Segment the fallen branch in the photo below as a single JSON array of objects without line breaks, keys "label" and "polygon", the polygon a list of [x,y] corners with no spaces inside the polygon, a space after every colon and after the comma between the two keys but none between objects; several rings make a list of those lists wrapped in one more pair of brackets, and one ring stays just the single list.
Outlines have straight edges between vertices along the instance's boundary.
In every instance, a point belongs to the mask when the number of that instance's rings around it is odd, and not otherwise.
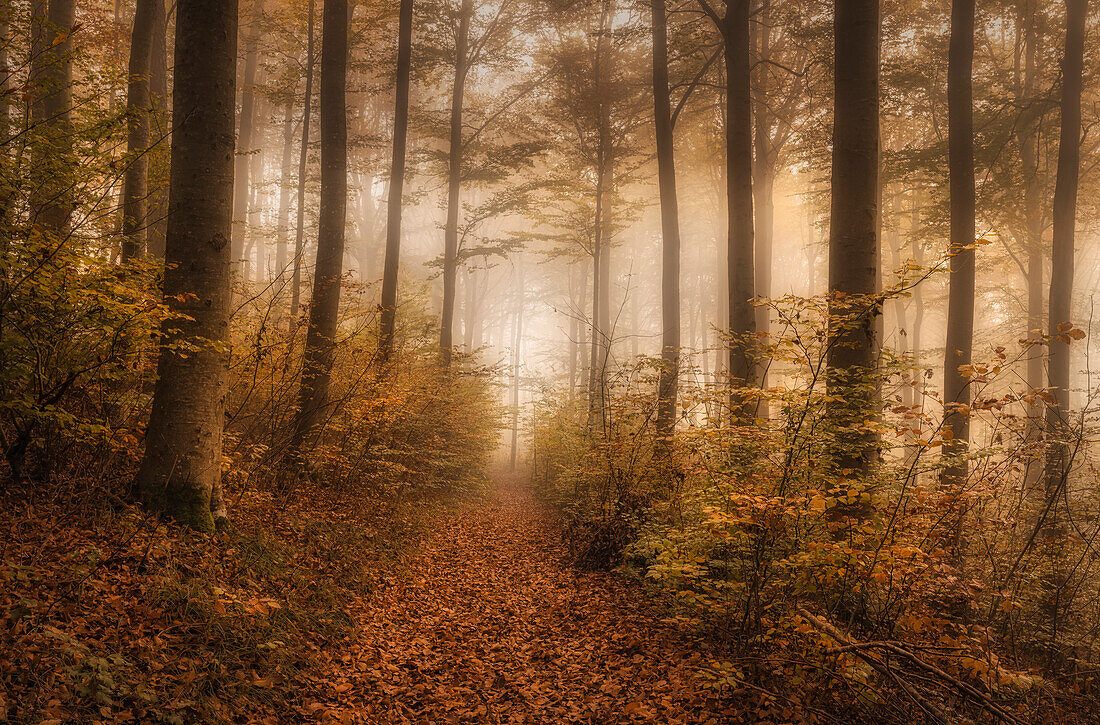
[{"label": "fallen branch", "polygon": [[1023,723],[995,702],[986,694],[928,662],[896,643],[883,641],[862,643],[851,640],[832,625],[809,612],[800,606],[797,611],[814,627],[840,643],[841,647],[826,649],[827,654],[838,654],[844,652],[852,652],[883,674],[888,670],[878,659],[868,654],[867,650],[878,649],[892,653],[904,659],[920,669],[952,686],[964,695],[971,697],[996,716],[1013,725],[1023,725]]}]

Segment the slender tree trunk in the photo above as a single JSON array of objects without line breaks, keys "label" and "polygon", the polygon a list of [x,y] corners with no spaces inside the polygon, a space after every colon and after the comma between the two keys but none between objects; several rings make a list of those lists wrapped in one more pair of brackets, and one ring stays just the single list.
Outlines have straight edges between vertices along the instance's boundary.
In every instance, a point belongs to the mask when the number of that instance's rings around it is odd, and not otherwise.
[{"label": "slender tree trunk", "polygon": [[300,297],[301,283],[301,265],[304,252],[305,216],[305,198],[307,182],[308,160],[312,105],[314,69],[316,59],[314,35],[315,0],[309,0],[307,11],[307,54],[302,134],[299,158],[296,215],[296,230],[291,288],[291,339],[295,336],[301,305]]},{"label": "slender tree trunk", "polygon": [[[1027,338],[1031,344],[1027,351],[1027,384],[1033,390],[1044,387],[1044,360],[1042,339],[1044,303],[1043,294],[1044,261],[1043,242],[1042,180],[1038,162],[1039,118],[1037,106],[1041,102],[1036,97],[1036,60],[1038,45],[1034,0],[1021,0],[1018,10],[1018,23],[1023,26],[1023,78],[1017,80],[1017,103],[1024,110],[1017,126],[1017,138],[1019,143],[1024,187],[1025,242],[1027,261]],[[1030,429],[1028,437],[1035,441],[1042,436],[1042,401],[1038,397],[1029,406]]]},{"label": "slender tree trunk", "polygon": [[967,454],[970,434],[969,406],[971,395],[966,368],[972,363],[975,292],[975,189],[972,73],[974,49],[974,0],[953,0],[949,63],[949,162],[951,223],[949,297],[944,369],[944,398],[945,410],[943,451],[946,461],[942,474],[943,484],[950,488],[955,499],[955,515],[952,546],[958,559],[965,513],[962,495],[968,472]]},{"label": "slender tree trunk", "polygon": [[[771,31],[769,14],[770,0],[765,0],[756,25],[759,38],[759,60],[757,65],[755,101],[753,105],[755,157],[753,188],[755,197],[755,250],[754,267],[755,281],[754,296],[765,299],[771,297],[774,224],[774,181],[776,173],[775,151],[772,147],[772,123],[768,105],[771,101],[768,81],[770,70],[766,62],[771,57]],[[770,308],[766,305],[759,305],[756,309],[755,323],[757,336],[764,340],[770,332]],[[759,381],[761,386],[767,386],[767,361],[759,361]],[[758,413],[761,418],[769,417],[766,402],[762,401]]]},{"label": "slender tree trunk", "polygon": [[75,6],[73,0],[34,0],[31,9],[31,53],[28,83],[30,96],[30,118],[34,141],[32,162],[35,172],[30,195],[31,221],[36,228],[56,238],[62,237],[68,233],[73,209],[73,194],[75,159],[72,152],[73,130],[71,117],[73,72],[72,67],[73,44],[72,35],[75,25]]},{"label": "slender tree trunk", "polygon": [[162,344],[143,461],[135,485],[145,505],[197,530],[210,531],[225,515],[224,506],[210,512],[215,487],[220,489],[222,441],[228,380],[228,357],[226,350],[231,302],[230,284],[236,52],[237,48],[237,0],[179,0],[177,5],[174,104],[177,119],[173,136],[169,226],[166,244],[165,298],[176,316],[164,323]]},{"label": "slender tree trunk", "polygon": [[292,448],[299,452],[306,439],[322,427],[328,404],[328,393],[335,354],[345,237],[347,185],[347,118],[346,95],[348,45],[348,0],[325,0],[323,7],[320,95],[321,181],[317,253],[297,417]]},{"label": "slender tree trunk", "polygon": [[249,178],[255,110],[255,90],[259,56],[258,50],[259,26],[263,8],[263,0],[254,0],[246,35],[244,51],[245,55],[243,77],[240,90],[241,100],[235,164],[233,250],[234,270],[247,271],[243,258],[248,224]]},{"label": "slender tree trunk", "polygon": [[[15,78],[11,70],[14,13],[11,0],[3,0],[0,4],[0,131],[0,198],[0,254],[7,252],[11,242],[18,187],[11,145],[8,140],[12,138],[15,128],[13,113],[13,100],[15,96]],[[7,298],[4,275],[0,275],[0,294]],[[0,367],[3,367],[4,357],[0,353]]]},{"label": "slender tree trunk", "polygon": [[512,428],[510,466],[512,471],[516,471],[518,458],[519,414],[521,352],[523,336],[524,288],[522,266],[519,266],[517,307],[514,318],[513,359],[512,382]]},{"label": "slender tree trunk", "polygon": [[[1065,487],[1069,472],[1071,452],[1070,442],[1070,332],[1073,328],[1072,319],[1076,215],[1080,168],[1080,150],[1082,123],[1083,50],[1088,0],[1066,0],[1067,28],[1062,72],[1061,127],[1053,219],[1054,227],[1048,325],[1049,343],[1048,382],[1053,398],[1047,409],[1047,437],[1046,491],[1049,498],[1056,500]],[[1053,511],[1048,517],[1048,524],[1053,531],[1059,526]]]},{"label": "slender tree trunk", "polygon": [[440,345],[443,364],[449,366],[453,345],[453,325],[458,263],[458,232],[462,168],[463,140],[462,125],[464,92],[467,73],[467,59],[470,21],[473,11],[473,0],[462,0],[456,38],[454,76],[452,91],[448,164],[448,188],[445,230],[445,247],[443,273],[443,291]]},{"label": "slender tree trunk", "polygon": [[396,95],[394,110],[393,146],[388,204],[386,252],[380,310],[379,359],[384,366],[390,363],[393,354],[396,325],[396,316],[404,178],[405,174],[411,58],[413,0],[400,0]]},{"label": "slender tree trunk", "polygon": [[750,81],[750,0],[729,0],[724,21],[726,80],[726,127],[728,243],[729,319],[731,338],[729,353],[730,400],[732,419],[736,424],[748,424],[755,418],[755,406],[752,398],[742,390],[757,384],[754,349],[756,326],[753,299],[755,295],[751,104]]},{"label": "slender tree trunk", "polygon": [[[866,472],[877,453],[877,436],[867,431],[866,421],[877,416],[876,354],[875,323],[881,307],[876,298],[879,236],[877,207],[879,168],[879,89],[880,25],[879,0],[836,0],[835,25],[835,79],[831,215],[829,249],[830,338],[827,359],[827,388],[831,400],[825,409],[836,439],[831,457],[837,471]],[[865,515],[866,506],[839,510],[840,517]]]},{"label": "slender tree trunk", "polygon": [[284,142],[281,163],[275,265],[275,272],[277,276],[276,294],[281,303],[286,299],[283,295],[289,263],[289,233],[294,142],[294,100],[288,100],[285,112],[283,128]]},{"label": "slender tree trunk", "polygon": [[669,93],[666,0],[651,0],[652,32],[653,36],[652,75],[662,237],[662,364],[658,385],[657,435],[660,441],[671,443],[675,425],[681,339],[680,334],[680,241],[673,130]]},{"label": "slender tree trunk", "polygon": [[150,156],[150,186],[148,196],[146,245],[148,254],[160,258],[164,258],[167,223],[169,173],[168,166],[169,154],[167,150],[171,128],[171,119],[169,110],[167,40],[168,25],[165,0],[154,0],[154,18],[150,57],[150,85],[151,127],[155,144]]},{"label": "slender tree trunk", "polygon": [[128,132],[127,145],[128,165],[125,170],[122,195],[123,231],[122,259],[124,263],[144,253],[146,246],[147,208],[150,132],[150,68],[152,44],[156,18],[156,0],[138,0],[135,11],[128,70],[128,90],[126,116]]}]

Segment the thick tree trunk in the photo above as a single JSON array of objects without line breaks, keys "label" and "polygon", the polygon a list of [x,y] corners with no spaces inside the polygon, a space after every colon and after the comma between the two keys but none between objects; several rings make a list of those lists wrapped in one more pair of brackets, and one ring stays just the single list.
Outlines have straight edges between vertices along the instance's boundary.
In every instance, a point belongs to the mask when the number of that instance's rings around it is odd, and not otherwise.
[{"label": "thick tree trunk", "polygon": [[[877,207],[879,168],[879,71],[880,27],[879,0],[837,0],[835,19],[835,81],[831,213],[829,251],[830,337],[827,359],[828,418],[836,438],[831,457],[837,471],[866,471],[877,454],[877,436],[867,431],[866,421],[877,416],[877,387],[874,383],[877,351],[875,328],[881,305],[876,298],[879,235]],[[843,515],[859,516],[866,512],[862,509],[837,512]]]},{"label": "thick tree trunk", "polygon": [[307,11],[307,54],[303,119],[298,171],[296,226],[293,267],[291,282],[291,339],[295,336],[300,313],[301,267],[304,252],[305,216],[305,198],[307,181],[308,159],[312,106],[314,68],[316,59],[314,35],[315,0],[309,0]]},{"label": "thick tree trunk", "polygon": [[399,34],[394,115],[393,145],[387,219],[386,253],[380,307],[379,359],[386,366],[392,359],[396,326],[396,316],[404,179],[405,174],[409,94],[411,66],[412,14],[412,0],[401,0],[399,14]]},{"label": "thick tree trunk", "polygon": [[728,241],[728,298],[731,341],[729,351],[730,402],[733,423],[748,424],[755,418],[756,408],[754,397],[742,391],[757,384],[754,349],[756,328],[754,298],[755,294],[751,100],[750,85],[750,0],[729,0],[724,21],[726,80],[726,128]]},{"label": "thick tree trunk", "polygon": [[138,0],[135,11],[128,70],[128,87],[126,115],[128,132],[127,145],[128,165],[125,170],[122,195],[122,259],[124,263],[144,253],[146,248],[147,208],[150,132],[150,71],[151,53],[156,17],[156,0]]},{"label": "thick tree trunk", "polygon": [[328,404],[328,393],[335,354],[345,237],[347,185],[347,118],[346,95],[348,44],[348,0],[325,0],[323,8],[320,92],[321,182],[317,253],[295,432],[291,447],[299,453],[306,439],[322,427]]},{"label": "thick tree trunk", "polygon": [[245,242],[248,227],[249,185],[256,97],[255,90],[259,56],[258,50],[259,22],[262,16],[263,0],[254,0],[246,36],[244,51],[245,55],[243,75],[240,91],[241,97],[235,165],[233,250],[234,270],[247,273],[247,266],[244,261]]},{"label": "thick tree trunk", "polygon": [[657,435],[660,441],[671,442],[675,427],[677,395],[679,372],[681,311],[680,306],[680,241],[673,130],[669,92],[666,8],[665,0],[651,0],[652,32],[653,36],[652,77],[662,236],[662,367],[660,371],[658,386]]},{"label": "thick tree trunk", "polygon": [[952,544],[957,564],[959,560],[965,509],[962,498],[968,471],[967,455],[970,435],[970,412],[971,393],[966,369],[972,362],[975,292],[975,190],[972,70],[973,65],[975,0],[953,0],[949,63],[948,102],[949,110],[950,248],[949,298],[944,367],[944,401],[945,407],[942,481],[954,497]]},{"label": "thick tree trunk", "polygon": [[177,6],[174,102],[176,120],[173,137],[169,224],[166,246],[165,298],[176,316],[164,324],[157,380],[146,438],[146,450],[136,481],[137,492],[148,508],[165,513],[188,526],[208,532],[225,516],[224,508],[211,513],[213,490],[220,486],[222,443],[229,364],[226,350],[231,302],[230,284],[236,52],[237,46],[237,2],[233,0],[179,0]]},{"label": "thick tree trunk", "polygon": [[470,21],[473,13],[473,0],[462,0],[456,38],[454,76],[452,90],[448,166],[448,184],[443,275],[443,292],[440,343],[443,364],[448,365],[451,359],[453,344],[453,325],[458,263],[458,234],[463,146],[462,124],[464,93],[467,74],[467,59]]}]

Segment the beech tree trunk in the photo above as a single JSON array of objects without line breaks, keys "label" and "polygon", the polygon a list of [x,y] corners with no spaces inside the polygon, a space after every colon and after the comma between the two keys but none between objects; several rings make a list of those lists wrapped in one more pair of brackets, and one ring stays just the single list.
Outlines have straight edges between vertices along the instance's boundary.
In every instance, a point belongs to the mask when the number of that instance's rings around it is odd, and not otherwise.
[{"label": "beech tree trunk", "polygon": [[679,370],[681,313],[680,306],[680,242],[673,131],[669,91],[666,7],[665,0],[651,0],[653,46],[652,57],[652,77],[662,236],[662,367],[660,371],[658,387],[657,435],[659,441],[671,442],[675,426]]},{"label": "beech tree trunk", "polygon": [[971,392],[966,367],[972,363],[975,292],[975,189],[972,74],[974,49],[975,0],[953,0],[948,80],[949,131],[950,229],[950,260],[949,297],[944,367],[944,400],[945,408],[943,453],[945,458],[942,479],[954,496],[953,548],[958,552],[965,513],[961,498],[968,472],[967,454],[969,441]]},{"label": "beech tree trunk", "polygon": [[289,99],[286,107],[283,126],[284,142],[281,161],[275,264],[275,273],[277,278],[276,293],[280,301],[280,312],[282,303],[286,298],[282,295],[285,290],[289,259],[289,234],[291,195],[291,180],[295,134],[294,133],[294,101]]},{"label": "beech tree trunk", "polygon": [[[767,11],[770,3],[765,0],[756,25],[759,41],[759,57],[756,74],[756,92],[753,106],[755,158],[754,196],[755,206],[755,239],[754,274],[755,278],[754,297],[767,298],[771,297],[774,226],[774,181],[776,173],[776,153],[772,143],[772,123],[768,104],[772,102],[768,81],[770,71],[765,61],[771,56],[771,29]],[[755,310],[756,334],[764,339],[770,332],[770,308],[766,305],[758,305]],[[767,387],[767,361],[760,360],[758,377],[760,386]],[[767,405],[761,404],[759,412],[761,417],[768,418]]]},{"label": "beech tree trunk", "polygon": [[65,236],[68,232],[73,208],[73,188],[75,161],[72,152],[73,131],[71,117],[73,72],[72,67],[73,44],[72,35],[75,24],[75,0],[35,0],[31,7],[31,53],[28,76],[30,124],[33,139],[32,162],[34,170],[30,195],[31,223],[43,232],[56,238]]},{"label": "beech tree trunk", "polygon": [[473,0],[462,0],[456,38],[454,76],[452,96],[448,164],[448,184],[443,275],[443,292],[440,343],[443,365],[450,365],[453,345],[453,325],[458,263],[458,226],[459,220],[463,146],[462,124],[464,93],[467,74],[467,59],[470,21],[473,13]]},{"label": "beech tree trunk", "polygon": [[335,354],[345,237],[347,185],[347,118],[346,93],[349,19],[347,0],[325,0],[323,7],[320,91],[321,179],[317,253],[297,417],[292,448],[298,452],[308,436],[312,436],[321,427],[328,404],[328,393]]},{"label": "beech tree trunk", "polygon": [[122,196],[122,232],[123,238],[121,259],[124,263],[143,254],[146,247],[146,233],[150,132],[150,110],[151,106],[150,79],[151,52],[156,18],[156,0],[138,0],[135,11],[128,70],[128,87],[126,116],[128,133],[127,142],[128,165],[125,169]]},{"label": "beech tree trunk", "polygon": [[396,326],[396,315],[404,178],[405,174],[409,93],[411,68],[412,12],[412,0],[401,0],[399,12],[399,33],[391,174],[388,202],[386,251],[380,309],[379,359],[386,366],[392,359]]},{"label": "beech tree trunk", "polygon": [[751,101],[750,84],[750,0],[728,0],[723,29],[726,71],[726,124],[728,245],[728,299],[731,340],[729,351],[730,402],[733,423],[742,425],[750,423],[755,417],[756,407],[751,397],[739,390],[757,385],[757,370],[753,351],[756,326],[754,300],[755,292]]},{"label": "beech tree trunk", "polygon": [[234,194],[233,264],[235,270],[247,274],[248,268],[244,260],[245,242],[248,227],[249,187],[249,174],[251,166],[252,143],[256,96],[255,91],[258,60],[259,21],[262,15],[263,0],[254,0],[245,42],[245,57],[241,90],[241,107],[238,126]]},{"label": "beech tree trunk", "polygon": [[223,505],[210,512],[215,488],[220,488],[222,445],[229,363],[226,349],[231,302],[230,282],[234,148],[235,78],[238,9],[236,0],[178,0],[173,104],[176,120],[171,150],[170,210],[166,244],[165,299],[176,316],[163,324],[163,339],[144,456],[135,484],[138,494],[149,509],[162,512],[195,529],[212,531],[216,520],[226,518]]},{"label": "beech tree trunk", "polygon": [[[1044,348],[1041,344],[1044,321],[1043,279],[1044,273],[1042,183],[1038,159],[1039,145],[1039,101],[1036,97],[1036,58],[1038,46],[1034,0],[1021,0],[1018,9],[1018,22],[1022,25],[1023,47],[1023,61],[1022,78],[1017,79],[1017,103],[1027,111],[1016,127],[1020,151],[1024,191],[1025,243],[1027,264],[1027,339],[1032,343],[1027,352],[1027,383],[1032,390],[1044,387]],[[1042,436],[1042,401],[1037,398],[1029,406],[1030,436],[1033,440]]]},{"label": "beech tree trunk", "polygon": [[154,0],[153,33],[150,52],[150,117],[152,141],[155,145],[151,151],[149,172],[150,186],[148,192],[146,245],[148,254],[160,258],[164,258],[168,203],[169,154],[167,150],[171,129],[171,117],[168,105],[167,15],[164,0]]},{"label": "beech tree trunk", "polygon": [[305,198],[307,179],[309,143],[312,109],[314,67],[316,59],[314,35],[315,0],[309,0],[307,11],[307,55],[302,133],[299,159],[296,218],[296,230],[291,288],[291,338],[293,339],[297,329],[297,322],[300,314],[301,264],[304,251],[305,213]]},{"label": "beech tree trunk", "polygon": [[[830,337],[827,358],[827,387],[830,398],[826,412],[835,437],[831,458],[837,471],[865,472],[876,455],[878,437],[867,431],[866,422],[877,415],[877,387],[874,383],[877,356],[876,323],[881,304],[876,300],[879,236],[877,206],[879,169],[879,93],[880,15],[879,0],[835,0],[835,80],[831,212],[829,250]],[[862,509],[840,513],[859,515]]]},{"label": "beech tree trunk", "polygon": [[1071,461],[1070,432],[1070,337],[1067,333],[1072,329],[1072,300],[1074,275],[1075,229],[1080,167],[1080,151],[1082,124],[1083,51],[1088,0],[1066,0],[1067,27],[1062,71],[1061,128],[1053,218],[1054,229],[1053,238],[1048,331],[1050,337],[1048,359],[1048,383],[1054,400],[1047,407],[1047,442],[1046,489],[1049,497],[1056,498],[1065,487]]}]

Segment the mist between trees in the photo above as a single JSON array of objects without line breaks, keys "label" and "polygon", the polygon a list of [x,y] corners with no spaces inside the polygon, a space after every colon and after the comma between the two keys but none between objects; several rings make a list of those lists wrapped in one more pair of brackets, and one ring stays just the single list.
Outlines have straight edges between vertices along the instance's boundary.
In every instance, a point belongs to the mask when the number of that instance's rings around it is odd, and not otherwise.
[{"label": "mist between trees", "polygon": [[[159,617],[172,627],[192,616],[163,602],[206,602],[222,618],[227,600],[278,602],[279,577],[242,553],[278,540],[298,587],[318,587],[311,567],[383,571],[424,515],[502,496],[502,527],[530,490],[547,510],[528,529],[564,538],[574,566],[636,580],[667,623],[715,648],[693,671],[702,695],[672,713],[593,695],[592,719],[556,713],[546,721],[819,722],[1094,722],[1100,657],[1100,585],[1095,302],[1100,277],[1097,11],[1085,0],[649,0],[36,0],[0,2],[0,435],[4,456],[4,580],[25,582],[4,598],[7,646],[33,649],[88,614],[84,591],[134,541],[185,547],[196,569],[227,556],[238,569],[159,581]],[[287,598],[288,618],[303,621],[290,655],[225,653],[197,633],[189,644],[212,651],[237,699],[205,700],[213,685],[187,684],[189,704],[173,710],[157,692],[184,685],[169,679],[122,687],[141,667],[75,647],[34,660],[64,692],[0,657],[0,719],[33,722],[78,718],[227,722],[254,705],[276,719],[328,716],[394,723],[403,706],[306,703],[287,672],[318,668],[322,614]],[[114,545],[116,553],[70,571],[52,542],[27,543],[55,528],[80,552]],[[324,574],[334,600],[361,614],[375,607],[353,581]],[[504,721],[511,705],[463,704],[472,721]],[[265,705],[241,683],[271,680]],[[300,536],[322,526],[324,545]]]}]

